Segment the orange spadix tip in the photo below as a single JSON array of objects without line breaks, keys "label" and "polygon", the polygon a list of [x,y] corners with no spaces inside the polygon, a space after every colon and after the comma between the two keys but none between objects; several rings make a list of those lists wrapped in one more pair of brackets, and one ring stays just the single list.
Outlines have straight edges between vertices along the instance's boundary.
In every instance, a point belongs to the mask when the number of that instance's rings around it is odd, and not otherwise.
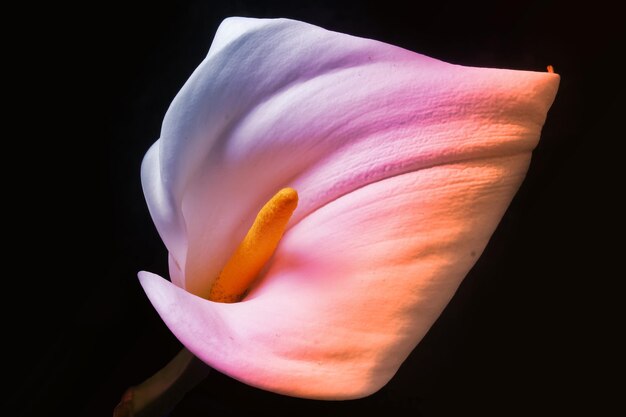
[{"label": "orange spadix tip", "polygon": [[240,301],[245,295],[247,291],[265,264],[272,256],[285,231],[287,225],[298,204],[298,193],[293,188],[283,188],[274,195],[259,211],[254,222],[241,243],[226,264],[211,288],[208,299],[213,301],[230,303]]}]

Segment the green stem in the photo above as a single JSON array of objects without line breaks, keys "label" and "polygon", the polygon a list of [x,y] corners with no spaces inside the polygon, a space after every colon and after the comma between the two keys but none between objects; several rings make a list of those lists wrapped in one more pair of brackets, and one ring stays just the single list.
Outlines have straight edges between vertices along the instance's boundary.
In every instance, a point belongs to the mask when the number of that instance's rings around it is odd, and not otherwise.
[{"label": "green stem", "polygon": [[114,411],[113,417],[162,417],[177,405],[181,401],[185,394],[206,378],[211,368],[184,348],[163,368],[142,383],[127,390]]}]

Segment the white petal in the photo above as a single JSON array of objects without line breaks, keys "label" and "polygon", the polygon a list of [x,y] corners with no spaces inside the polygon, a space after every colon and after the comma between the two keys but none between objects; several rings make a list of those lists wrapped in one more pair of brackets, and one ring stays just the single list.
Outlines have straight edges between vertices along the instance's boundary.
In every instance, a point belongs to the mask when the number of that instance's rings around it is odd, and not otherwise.
[{"label": "white petal", "polygon": [[540,130],[559,83],[555,74],[464,67],[448,64],[383,43],[332,32],[300,22],[283,19],[263,20],[237,18],[225,20],[207,57],[180,92],[165,117],[160,142],[160,176],[158,180],[161,204],[151,204],[156,226],[173,232],[160,231],[180,270],[184,287],[193,292],[210,284],[245,233],[261,205],[280,188],[289,184],[300,192],[300,203],[292,224],[339,197],[368,184],[403,173],[454,162],[530,152],[538,141]]}]

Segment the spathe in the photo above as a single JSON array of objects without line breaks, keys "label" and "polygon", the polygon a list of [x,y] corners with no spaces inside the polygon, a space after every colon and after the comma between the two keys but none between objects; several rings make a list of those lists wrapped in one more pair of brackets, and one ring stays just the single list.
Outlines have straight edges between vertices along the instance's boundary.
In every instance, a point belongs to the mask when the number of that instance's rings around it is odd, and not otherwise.
[{"label": "spathe", "polygon": [[[523,179],[559,82],[556,74],[466,67],[448,64],[383,43],[332,32],[300,22],[283,19],[267,20],[232,18],[222,23],[210,52],[175,99],[164,120],[162,136],[146,156],[141,177],[151,214],[171,254],[172,284],[150,273],[140,274],[142,285],[164,321],[189,350],[214,368],[254,386],[294,396],[331,399],[359,398],[384,386],[433,323],[483,249]],[[209,286],[250,225],[259,207],[284,185],[298,189],[301,201],[290,227],[263,277],[244,302],[233,304],[214,303],[195,296]]]}]

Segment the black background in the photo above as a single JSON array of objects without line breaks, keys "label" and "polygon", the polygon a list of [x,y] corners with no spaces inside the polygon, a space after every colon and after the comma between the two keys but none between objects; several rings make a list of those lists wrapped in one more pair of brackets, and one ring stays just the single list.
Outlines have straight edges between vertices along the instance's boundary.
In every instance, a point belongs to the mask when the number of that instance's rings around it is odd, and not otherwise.
[{"label": "black background", "polygon": [[618,235],[616,195],[621,195],[619,166],[611,162],[625,136],[617,127],[624,113],[618,111],[618,97],[625,81],[617,60],[624,51],[622,15],[595,2],[582,6],[555,1],[465,2],[286,2],[241,0],[119,4],[104,2],[81,7],[27,5],[24,10],[4,15],[18,25],[5,38],[13,55],[3,66],[13,74],[4,78],[4,88],[18,93],[6,99],[4,151],[6,229],[5,288],[6,379],[10,384],[7,407],[17,406],[17,415],[60,415],[109,416],[123,391],[160,368],[181,348],[150,305],[135,277],[140,268],[166,275],[166,252],[149,218],[140,186],[139,169],[142,156],[159,134],[160,123],[170,101],[207,52],[218,24],[227,16],[290,17],[355,35],[373,38],[457,64],[543,71],[551,63],[563,78],[526,181],[484,253],[438,321],[388,385],[370,398],[345,402],[321,402],[283,397],[251,388],[215,372],[180,404],[171,416],[248,415],[410,415],[414,416],[603,414],[617,393],[604,379],[616,371],[611,335],[621,332],[609,322],[621,310],[612,297],[614,283],[623,278],[623,270],[611,271],[609,265],[620,246],[606,239]]}]

